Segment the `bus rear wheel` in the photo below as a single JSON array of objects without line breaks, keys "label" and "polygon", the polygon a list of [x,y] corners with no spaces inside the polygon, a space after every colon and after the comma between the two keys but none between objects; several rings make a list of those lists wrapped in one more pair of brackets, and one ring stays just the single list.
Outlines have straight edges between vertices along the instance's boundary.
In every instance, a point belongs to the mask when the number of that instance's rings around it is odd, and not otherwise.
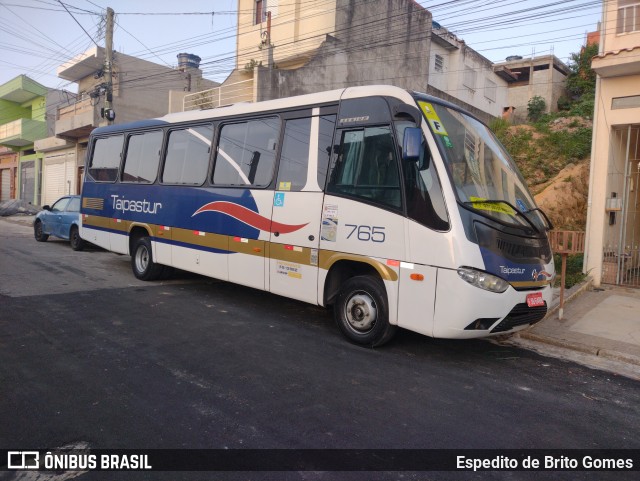
[{"label": "bus rear wheel", "polygon": [[134,275],[140,280],[151,281],[158,279],[162,274],[164,270],[162,265],[155,263],[152,259],[152,247],[149,237],[140,237],[134,241],[131,256],[131,264]]},{"label": "bus rear wheel", "polygon": [[353,277],[346,281],[341,288],[334,304],[334,316],[340,330],[351,342],[362,345],[374,347],[379,346],[389,341],[395,333],[396,327],[388,323],[388,305],[385,287],[381,279],[374,276],[367,275]]}]

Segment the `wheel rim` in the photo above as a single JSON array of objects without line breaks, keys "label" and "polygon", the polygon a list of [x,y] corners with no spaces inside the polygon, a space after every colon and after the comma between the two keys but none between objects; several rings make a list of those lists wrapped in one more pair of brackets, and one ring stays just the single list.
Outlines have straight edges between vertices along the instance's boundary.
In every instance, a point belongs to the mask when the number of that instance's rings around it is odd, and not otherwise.
[{"label": "wheel rim", "polygon": [[349,327],[358,333],[366,333],[372,329],[377,319],[377,308],[375,302],[371,296],[364,292],[359,292],[350,297],[345,307],[345,317],[348,323]]},{"label": "wheel rim", "polygon": [[71,242],[73,246],[77,246],[78,244],[79,235],[77,229],[75,229],[72,231],[71,238]]},{"label": "wheel rim", "polygon": [[136,268],[138,272],[143,273],[147,270],[149,263],[149,252],[146,246],[141,246],[136,250],[135,260]]},{"label": "wheel rim", "polygon": [[42,225],[39,221],[36,225],[36,235],[38,238],[42,236]]}]

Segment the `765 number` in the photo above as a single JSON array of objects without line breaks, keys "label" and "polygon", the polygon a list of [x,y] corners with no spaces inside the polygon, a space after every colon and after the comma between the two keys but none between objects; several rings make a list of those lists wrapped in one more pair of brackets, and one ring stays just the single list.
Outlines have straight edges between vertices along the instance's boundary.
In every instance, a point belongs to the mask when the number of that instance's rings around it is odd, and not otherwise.
[{"label": "765 number", "polygon": [[358,240],[367,242],[368,241],[379,243],[384,243],[386,238],[385,231],[385,227],[376,226],[346,224],[345,226],[352,229],[348,235],[347,234],[347,239],[351,238],[355,233]]}]

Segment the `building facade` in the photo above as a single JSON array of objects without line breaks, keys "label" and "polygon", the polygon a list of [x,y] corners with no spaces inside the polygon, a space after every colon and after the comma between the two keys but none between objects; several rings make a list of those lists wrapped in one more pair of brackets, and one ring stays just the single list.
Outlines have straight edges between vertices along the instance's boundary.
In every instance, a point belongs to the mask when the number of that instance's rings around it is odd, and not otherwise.
[{"label": "building facade", "polygon": [[434,21],[431,36],[431,49],[429,57],[429,72],[428,93],[460,105],[484,120],[488,122],[492,118],[501,117],[505,107],[509,105],[508,90],[508,81],[494,72],[493,63],[478,53],[447,29]]},{"label": "building facade", "polygon": [[47,88],[25,75],[21,75],[0,86],[0,146],[5,148],[0,152],[0,199],[18,198],[28,203],[40,205],[42,196],[42,154],[35,151],[35,142],[52,134],[54,129],[53,114],[58,106],[66,100],[66,92]]},{"label": "building facade", "polygon": [[640,286],[640,169],[640,0],[616,0],[604,3],[599,53],[592,61],[592,67],[597,75],[593,141],[591,161],[585,261],[585,271],[591,275],[596,286],[605,283]]},{"label": "building facade", "polygon": [[412,0],[396,0],[382,1],[326,0],[309,4],[301,1],[281,2],[274,0],[238,0],[238,24],[236,69],[220,87],[210,92],[208,98],[192,95],[185,104],[185,109],[220,106],[245,101],[260,101],[359,85],[388,84],[440,96],[460,105],[486,121],[501,115],[507,100],[507,82],[493,71],[491,62],[477,53],[454,35],[432,21],[431,13]]},{"label": "building facade", "polygon": [[58,77],[78,84],[78,93],[73,95],[55,110],[54,128],[51,135],[38,141],[34,147],[42,159],[42,204],[50,204],[62,195],[79,193],[89,135],[94,128],[109,123],[104,117],[107,98],[115,114],[114,124],[162,116],[171,111],[170,103],[175,102],[180,103],[185,94],[211,88],[219,84],[203,78],[199,65],[200,58],[191,54],[179,54],[178,69],[157,64],[138,58],[115,52],[113,56],[113,75],[112,88],[109,92],[104,72],[105,58],[105,48],[94,47],[57,68]]},{"label": "building facade", "polygon": [[528,114],[528,103],[530,99],[536,96],[544,98],[547,113],[558,111],[558,102],[562,96],[566,96],[566,82],[570,69],[559,59],[553,55],[525,58],[519,57],[510,58],[505,62],[495,64],[493,68],[495,72],[508,82],[508,104],[513,110],[511,117],[514,122],[526,122]]}]

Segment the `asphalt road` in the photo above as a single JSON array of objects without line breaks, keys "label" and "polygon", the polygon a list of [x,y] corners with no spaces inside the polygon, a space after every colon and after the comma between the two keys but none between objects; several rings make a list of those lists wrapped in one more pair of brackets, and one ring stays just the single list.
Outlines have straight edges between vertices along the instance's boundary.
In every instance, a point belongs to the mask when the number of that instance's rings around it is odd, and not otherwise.
[{"label": "asphalt road", "polygon": [[[323,309],[247,288],[183,273],[168,282],[144,283],[133,278],[127,258],[95,249],[74,253],[66,242],[52,240],[43,244],[34,241],[30,227],[0,219],[0,444],[0,448],[55,448],[72,444],[98,448],[310,448],[577,449],[640,448],[640,382],[565,361],[486,341],[436,340],[402,331],[390,344],[378,349],[365,349],[349,344],[340,334],[329,313]],[[635,479],[634,473],[562,473],[561,478],[548,473],[485,473],[481,476],[499,479]],[[360,479],[478,479],[471,473],[412,473],[377,474]],[[362,474],[301,473],[269,474],[268,479],[354,479]],[[147,478],[91,472],[79,479],[182,479],[174,473],[157,473]],[[206,477],[191,472],[189,479],[251,479],[228,472]],[[33,479],[9,476],[5,471],[1,479]]]}]

